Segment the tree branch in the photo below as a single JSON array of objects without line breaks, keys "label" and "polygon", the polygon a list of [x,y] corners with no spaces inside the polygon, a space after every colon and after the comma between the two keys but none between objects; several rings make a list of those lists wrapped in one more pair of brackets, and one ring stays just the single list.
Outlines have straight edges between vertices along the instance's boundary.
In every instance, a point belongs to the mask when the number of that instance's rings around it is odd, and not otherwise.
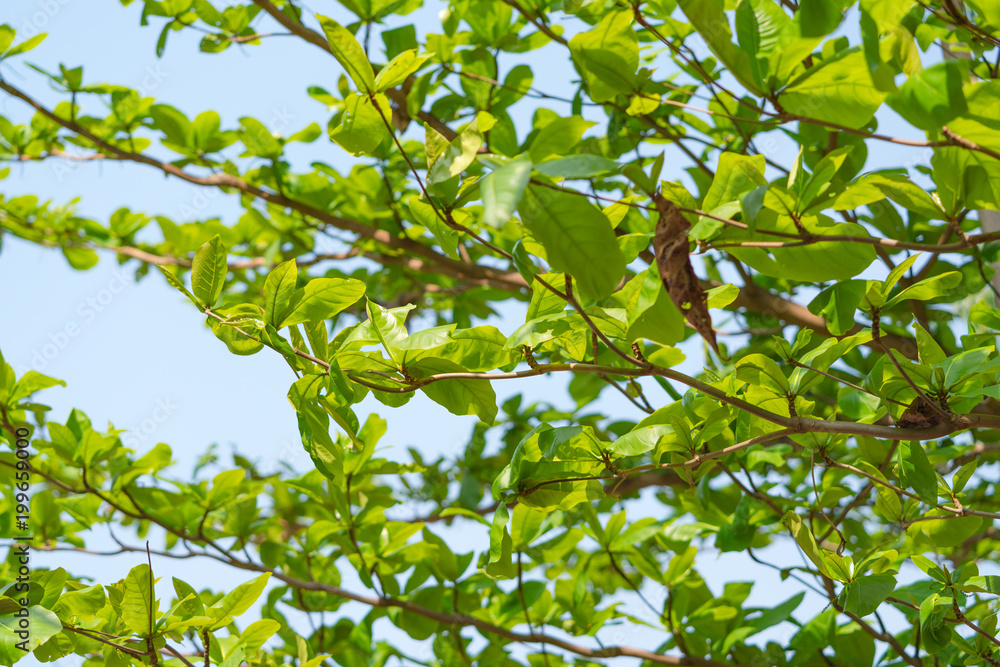
[{"label": "tree branch", "polygon": [[120,159],[151,166],[167,174],[196,185],[235,189],[246,194],[278,206],[291,209],[331,226],[357,235],[405,253],[416,255],[424,259],[411,258],[410,263],[429,264],[432,271],[467,279],[473,279],[506,289],[520,289],[527,285],[519,273],[504,272],[480,265],[452,259],[437,252],[428,246],[408,238],[399,238],[386,231],[328,213],[279,194],[264,191],[240,178],[224,173],[218,173],[207,176],[195,176],[172,164],[154,159],[146,155],[122,150],[102,139],[74,121],[62,118],[46,108],[18,89],[0,79],[0,89],[25,102],[51,120],[91,142],[105,153]]}]

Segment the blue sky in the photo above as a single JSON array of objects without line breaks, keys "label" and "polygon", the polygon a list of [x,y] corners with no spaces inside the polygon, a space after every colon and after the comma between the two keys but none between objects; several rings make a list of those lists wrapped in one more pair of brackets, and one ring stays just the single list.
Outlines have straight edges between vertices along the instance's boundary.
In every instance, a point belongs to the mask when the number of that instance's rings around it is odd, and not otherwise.
[{"label": "blue sky", "polygon": [[[73,406],[85,411],[97,425],[129,429],[130,444],[142,451],[164,441],[172,446],[179,475],[186,475],[201,452],[215,442],[224,464],[231,446],[268,468],[283,460],[304,471],[311,464],[300,447],[294,414],[284,397],[293,378],[280,356],[265,352],[249,357],[235,357],[203,326],[203,318],[154,272],[138,284],[132,278],[136,264],[119,267],[111,254],[86,273],[72,270],[60,253],[4,236],[0,258],[0,349],[19,374],[30,367],[66,381],[69,387],[50,389],[39,397],[53,408],[52,418],[63,420]],[[286,136],[315,121],[325,128],[328,115],[324,107],[304,94],[310,84],[333,89],[341,72],[335,61],[295,37],[268,38],[263,47],[232,47],[220,55],[200,54],[194,31],[171,34],[165,56],[157,60],[154,47],[162,19],[153,18],[149,27],[139,29],[140,2],[123,9],[117,2],[74,0],[20,0],[0,4],[0,19],[26,36],[33,29],[50,33],[45,43],[15,65],[3,65],[3,77],[51,107],[60,99],[43,78],[23,65],[25,59],[52,72],[61,61],[70,67],[83,64],[85,83],[110,82],[134,87],[191,115],[213,108],[223,116],[223,126],[236,126],[238,117],[250,115],[273,127],[287,122]],[[80,197],[79,212],[102,221],[120,206],[181,219],[220,217],[231,225],[239,211],[236,202],[132,164],[49,162],[15,165],[0,190],[7,197],[30,193],[61,203]],[[369,399],[358,412],[376,411],[388,420],[386,457],[405,460],[410,445],[429,455],[456,453],[471,432],[473,417],[455,417],[419,394],[404,407],[391,410]],[[715,591],[740,568],[739,579],[760,579],[752,600],[765,605],[785,600],[800,589],[791,581],[783,583],[769,570],[747,568],[742,553],[698,562]],[[34,566],[62,566],[109,583],[123,576],[135,558],[106,559],[64,554],[36,554]],[[532,53],[537,88],[559,92],[575,75],[564,56],[546,59],[546,51]],[[342,167],[351,161],[323,135],[315,144],[291,144],[291,159],[302,168],[314,159]],[[565,381],[559,378],[536,378],[517,384],[495,383],[500,398],[521,391],[531,401],[560,395]],[[882,145],[871,151],[870,168],[929,159],[917,150]],[[207,563],[198,563],[196,585],[237,583],[246,577]],[[642,414],[614,392],[604,392],[603,408],[619,418],[638,419]],[[24,103],[0,96],[0,113],[17,123],[31,118]],[[419,13],[389,26],[416,22],[422,35],[443,4],[430,2]],[[191,575],[189,563],[161,560],[153,568],[164,578]],[[523,309],[511,306],[495,324],[509,334],[523,321]],[[768,156],[787,164],[795,156],[790,142],[775,142]],[[664,178],[679,179],[687,163],[670,152]],[[347,14],[331,2],[315,8],[347,23]],[[451,536],[482,548],[485,534]],[[277,28],[267,19],[257,24],[262,33]],[[628,643],[649,643],[652,637],[634,637]],[[517,119],[521,124],[530,120],[530,108]],[[785,563],[799,562],[796,554],[789,551]],[[86,103],[100,116],[96,99]],[[521,61],[503,60],[506,70]],[[698,370],[692,359],[685,370]]]}]

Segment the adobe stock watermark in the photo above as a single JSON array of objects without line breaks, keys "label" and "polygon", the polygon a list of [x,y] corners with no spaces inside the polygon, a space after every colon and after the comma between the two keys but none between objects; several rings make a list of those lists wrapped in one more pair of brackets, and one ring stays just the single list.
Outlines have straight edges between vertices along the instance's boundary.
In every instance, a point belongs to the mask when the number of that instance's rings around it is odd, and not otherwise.
[{"label": "adobe stock watermark", "polygon": [[75,311],[77,318],[70,321],[59,330],[48,334],[48,340],[33,350],[30,362],[30,368],[41,373],[82,333],[86,326],[96,320],[98,316],[109,308],[118,294],[124,291],[132,281],[119,267],[101,290],[81,301]]},{"label": "adobe stock watermark", "polygon": [[295,463],[301,458],[307,454],[304,447],[300,441],[283,440],[275,456],[259,467],[257,471],[261,476],[266,477],[283,472],[287,472],[294,469]]},{"label": "adobe stock watermark", "polygon": [[[45,31],[61,12],[73,0],[38,0],[32,8],[28,9],[20,25],[17,29],[17,36],[23,40],[30,39]],[[168,75],[162,69],[161,64],[157,63],[145,67],[138,90],[139,94],[147,94],[159,87]]]},{"label": "adobe stock watermark", "polygon": [[126,447],[135,448],[145,444],[170,417],[174,415],[180,406],[174,403],[170,397],[156,399],[154,408],[148,416],[140,421],[138,425],[126,428],[120,437],[122,442]]},{"label": "adobe stock watermark", "polygon": [[29,39],[43,32],[46,28],[72,0],[40,0],[34,4],[34,9],[29,9],[24,18],[21,25],[17,30],[18,37],[22,39]]}]

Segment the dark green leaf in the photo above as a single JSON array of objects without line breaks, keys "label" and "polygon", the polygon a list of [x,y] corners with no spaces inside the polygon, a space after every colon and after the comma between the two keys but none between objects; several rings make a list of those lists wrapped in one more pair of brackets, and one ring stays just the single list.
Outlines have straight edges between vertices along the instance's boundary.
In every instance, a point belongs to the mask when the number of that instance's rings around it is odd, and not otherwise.
[{"label": "dark green leaf", "polygon": [[518,208],[524,225],[544,246],[549,264],[557,271],[571,273],[585,296],[596,299],[609,296],[625,273],[625,262],[616,242],[613,230],[607,218],[584,198],[563,192],[537,186],[529,186]]}]

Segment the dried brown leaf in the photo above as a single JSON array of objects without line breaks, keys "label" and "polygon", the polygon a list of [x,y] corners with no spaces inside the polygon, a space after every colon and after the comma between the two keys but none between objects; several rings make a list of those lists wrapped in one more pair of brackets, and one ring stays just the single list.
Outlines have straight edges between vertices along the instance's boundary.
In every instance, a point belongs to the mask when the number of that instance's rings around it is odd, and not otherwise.
[{"label": "dried brown leaf", "polygon": [[939,425],[944,419],[940,412],[921,396],[918,396],[903,413],[897,421],[896,426],[904,428],[928,428]]},{"label": "dried brown leaf", "polygon": [[658,271],[670,298],[682,313],[690,326],[704,338],[718,354],[718,346],[707,304],[707,297],[701,286],[690,262],[688,234],[690,224],[678,208],[658,193],[652,198],[659,215],[653,242]]}]

